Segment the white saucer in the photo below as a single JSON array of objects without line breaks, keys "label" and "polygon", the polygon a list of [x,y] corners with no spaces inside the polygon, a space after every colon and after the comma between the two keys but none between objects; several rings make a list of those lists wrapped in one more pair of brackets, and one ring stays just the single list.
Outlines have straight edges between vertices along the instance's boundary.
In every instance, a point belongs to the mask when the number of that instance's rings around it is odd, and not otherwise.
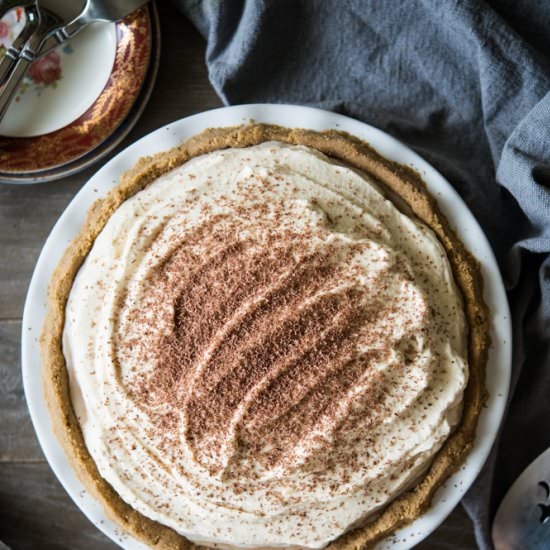
[{"label": "white saucer", "polygon": [[74,198],[60,218],[47,239],[34,271],[25,305],[22,332],[22,364],[24,389],[33,424],[44,453],[51,467],[71,497],[88,518],[111,539],[127,550],[146,550],[146,546],[121,532],[104,514],[100,506],[83,488],[53,434],[42,391],[38,339],[45,315],[47,287],[53,271],[66,247],[81,228],[87,209],[99,197],[103,196],[117,184],[119,176],[143,156],[166,150],[208,127],[240,125],[251,120],[316,130],[334,129],[343,130],[367,141],[385,157],[413,167],[423,176],[428,188],[467,247],[480,262],[485,283],[485,299],[491,310],[492,345],[489,356],[487,384],[490,395],[487,405],[481,414],[474,446],[465,463],[436,493],[428,511],[412,523],[377,545],[378,549],[404,550],[413,547],[438,527],[458,503],[480,471],[491,449],[503,416],[509,387],[511,364],[511,324],[506,296],[497,264],[487,240],[476,220],[451,185],[430,165],[401,143],[378,129],[344,116],[313,108],[283,105],[243,105],[212,110],[183,119],[155,131],[131,145],[112,159],[95,174]]},{"label": "white saucer", "polygon": [[34,72],[26,75],[14,100],[0,123],[0,135],[8,137],[32,137],[53,132],[69,124],[81,116],[96,100],[104,88],[111,73],[117,48],[116,27],[114,23],[97,23],[88,27],[65,44],[54,49],[54,62],[49,59],[38,60],[37,73],[41,63],[47,62],[54,63],[58,69],[60,78],[47,85],[41,82],[35,82],[31,76]]}]

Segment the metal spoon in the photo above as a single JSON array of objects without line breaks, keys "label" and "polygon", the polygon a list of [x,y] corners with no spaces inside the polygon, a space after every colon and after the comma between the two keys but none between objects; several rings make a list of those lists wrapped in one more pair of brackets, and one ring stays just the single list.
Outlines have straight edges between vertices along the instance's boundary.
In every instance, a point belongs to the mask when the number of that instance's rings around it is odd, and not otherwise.
[{"label": "metal spoon", "polygon": [[494,544],[496,550],[550,550],[550,449],[547,449],[526,468],[514,483],[505,496],[499,507],[493,524],[492,533]]},{"label": "metal spoon", "polygon": [[36,59],[37,55],[46,39],[52,34],[76,18],[82,11],[84,7],[84,0],[36,0],[36,6],[39,16],[38,23],[34,32],[26,43],[6,81],[0,90],[0,120],[2,119],[14,96],[21,80],[32,62]]},{"label": "metal spoon", "polygon": [[[85,7],[78,17],[46,39],[37,54],[37,58],[45,54],[75,35],[88,24],[98,21],[109,22],[114,22],[122,19],[149,1],[150,0],[85,0]],[[28,32],[26,27],[5,54],[13,60],[17,60],[28,38],[32,32]],[[35,6],[35,0],[7,0],[14,6],[18,6],[24,2],[28,6]],[[0,68],[0,85],[11,67],[10,62],[5,62],[7,69]],[[7,60],[3,59],[1,63]]]},{"label": "metal spoon", "polygon": [[83,26],[96,21],[112,22],[120,20],[148,2],[148,0],[86,0],[86,4],[83,10],[77,18],[66,26],[63,30],[66,39],[77,33]]},{"label": "metal spoon", "polygon": [[122,19],[148,2],[150,0],[86,0],[86,4],[83,10],[79,16],[46,40],[41,49],[38,55],[43,55],[57,46],[66,40],[74,36],[89,24],[100,21],[105,22],[114,22]]}]

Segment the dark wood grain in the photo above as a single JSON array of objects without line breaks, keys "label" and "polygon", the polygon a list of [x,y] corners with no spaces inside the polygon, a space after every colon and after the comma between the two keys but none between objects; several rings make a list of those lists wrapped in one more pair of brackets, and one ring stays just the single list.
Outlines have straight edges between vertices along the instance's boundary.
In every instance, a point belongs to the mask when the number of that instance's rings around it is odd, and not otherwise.
[{"label": "dark wood grain", "polygon": [[[100,550],[115,549],[116,545],[103,536],[84,516],[66,494],[45,462],[34,434],[25,403],[20,370],[20,351],[21,317],[24,297],[34,265],[43,243],[52,226],[75,193],[96,170],[96,166],[62,181],[30,186],[14,186],[0,185],[0,537],[15,550]],[[161,63],[156,87],[142,118],[118,150],[158,127],[185,116],[219,106],[220,101],[209,84],[204,59],[205,43],[191,24],[167,1],[159,0],[159,7],[163,37]],[[418,547],[423,550],[466,550],[475,548],[471,525],[462,508],[458,507],[438,530]]]},{"label": "dark wood grain", "polygon": [[0,538],[14,550],[105,550],[109,549],[113,550],[117,547],[96,528],[88,520],[66,494],[46,463],[28,464],[1,464],[0,503]]},{"label": "dark wood grain", "polygon": [[[20,321],[0,321],[0,436],[0,463],[13,462],[36,462],[43,461],[43,456],[34,433],[27,409],[23,391],[20,364],[20,341],[21,325]],[[2,475],[0,471],[0,487],[2,484]]]}]

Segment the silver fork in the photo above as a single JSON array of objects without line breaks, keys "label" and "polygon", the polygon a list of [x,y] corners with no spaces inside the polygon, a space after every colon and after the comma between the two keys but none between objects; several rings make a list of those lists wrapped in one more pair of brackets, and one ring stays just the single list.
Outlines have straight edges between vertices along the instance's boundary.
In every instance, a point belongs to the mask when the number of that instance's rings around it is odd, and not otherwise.
[{"label": "silver fork", "polygon": [[84,5],[82,1],[68,0],[36,0],[36,8],[38,12],[38,23],[19,55],[7,79],[3,84],[0,90],[0,120],[1,120],[14,97],[19,84],[29,66],[36,58],[44,42],[48,37],[73,20],[82,12]]}]

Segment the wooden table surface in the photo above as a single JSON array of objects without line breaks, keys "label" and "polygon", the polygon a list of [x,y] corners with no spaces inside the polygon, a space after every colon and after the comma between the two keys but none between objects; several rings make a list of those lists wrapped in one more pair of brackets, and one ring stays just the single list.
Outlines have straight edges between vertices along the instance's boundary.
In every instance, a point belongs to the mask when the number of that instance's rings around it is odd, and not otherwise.
[{"label": "wooden table surface", "polygon": [[[90,523],[66,494],[46,463],[34,434],[25,403],[20,368],[20,347],[21,319],[25,295],[35,262],[45,239],[57,219],[73,196],[96,170],[97,166],[57,182],[28,186],[0,185],[0,539],[14,549],[66,550],[113,549],[117,547]],[[158,79],[150,101],[141,119],[117,151],[153,130],[174,120],[222,105],[208,81],[204,60],[205,42],[191,24],[168,2],[161,0],[159,4],[162,34],[162,54]],[[471,549],[476,547],[470,522],[460,505],[439,529],[417,547],[424,550],[447,549]]]}]

